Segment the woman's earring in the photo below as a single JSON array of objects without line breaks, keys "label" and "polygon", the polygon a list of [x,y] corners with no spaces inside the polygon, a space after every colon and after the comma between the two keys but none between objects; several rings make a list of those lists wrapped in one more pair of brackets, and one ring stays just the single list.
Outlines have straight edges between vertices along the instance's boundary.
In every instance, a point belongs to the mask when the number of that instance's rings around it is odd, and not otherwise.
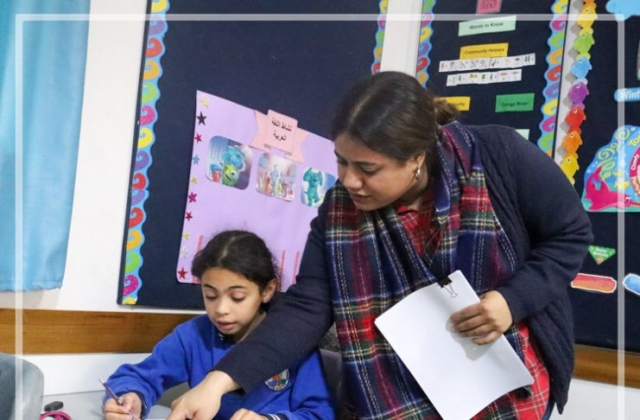
[{"label": "woman's earring", "polygon": [[421,169],[422,168],[418,167],[415,172],[414,175],[414,176],[416,180],[420,180],[421,176]]}]

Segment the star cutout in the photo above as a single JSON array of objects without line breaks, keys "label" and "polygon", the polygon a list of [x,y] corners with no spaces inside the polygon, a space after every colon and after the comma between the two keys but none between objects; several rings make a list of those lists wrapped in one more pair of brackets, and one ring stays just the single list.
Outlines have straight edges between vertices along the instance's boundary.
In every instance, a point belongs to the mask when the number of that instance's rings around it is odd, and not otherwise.
[{"label": "star cutout", "polygon": [[197,165],[198,164],[200,159],[198,155],[196,155],[192,158],[194,165]]},{"label": "star cutout", "polygon": [[199,133],[197,133],[195,137],[196,142],[198,142],[198,143],[202,141],[202,135]]},{"label": "star cutout", "polygon": [[189,221],[193,218],[192,214],[190,213],[192,212],[186,212],[186,219]]},{"label": "star cutout", "polygon": [[199,124],[205,125],[205,122],[206,116],[202,114],[202,112],[201,111],[197,117],[198,121],[198,125],[201,125]]},{"label": "star cutout", "polygon": [[207,107],[209,106],[208,99],[206,96],[201,96],[200,98],[200,102],[201,102],[203,106]]},{"label": "star cutout", "polygon": [[183,237],[185,240],[189,240],[190,238],[190,234],[189,232],[185,232],[183,235]]},{"label": "star cutout", "polygon": [[188,196],[188,202],[193,203],[191,202],[196,202],[197,198],[197,194],[192,192]]},{"label": "star cutout", "polygon": [[182,268],[177,272],[178,274],[180,279],[185,279],[186,277],[187,271],[183,268]]},{"label": "star cutout", "polygon": [[183,258],[187,258],[189,252],[187,247],[182,247],[180,251],[180,257]]},{"label": "star cutout", "polygon": [[616,180],[613,187],[619,190],[627,190],[625,189],[629,186],[629,182],[625,180]]},{"label": "star cutout", "polygon": [[197,184],[197,178],[196,176],[192,176],[190,182],[193,184]]}]

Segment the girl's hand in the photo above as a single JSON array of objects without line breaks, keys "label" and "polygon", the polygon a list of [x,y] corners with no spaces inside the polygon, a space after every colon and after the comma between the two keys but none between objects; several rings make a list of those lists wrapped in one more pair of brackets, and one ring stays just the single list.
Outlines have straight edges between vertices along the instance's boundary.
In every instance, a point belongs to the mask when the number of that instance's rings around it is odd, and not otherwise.
[{"label": "girl's hand", "polygon": [[119,396],[123,404],[120,405],[112,398],[106,401],[103,407],[104,416],[106,420],[132,420],[132,416],[136,419],[140,419],[142,412],[142,402],[137,394],[132,392]]},{"label": "girl's hand", "polygon": [[232,378],[225,373],[220,371],[212,371],[204,378],[202,382],[181,396],[172,403],[172,410],[167,420],[210,420],[216,415],[219,410],[222,396],[226,393],[239,388]]},{"label": "girl's hand", "polygon": [[243,408],[235,412],[233,416],[229,419],[232,420],[263,420],[267,417],[265,417],[257,413],[250,410],[246,409]]},{"label": "girl's hand", "polygon": [[512,325],[513,321],[510,310],[506,301],[500,293],[496,291],[490,291],[481,296],[481,302],[465,308],[453,314],[450,319],[454,330],[464,337],[476,337],[471,340],[477,344],[488,344],[499,338]]}]

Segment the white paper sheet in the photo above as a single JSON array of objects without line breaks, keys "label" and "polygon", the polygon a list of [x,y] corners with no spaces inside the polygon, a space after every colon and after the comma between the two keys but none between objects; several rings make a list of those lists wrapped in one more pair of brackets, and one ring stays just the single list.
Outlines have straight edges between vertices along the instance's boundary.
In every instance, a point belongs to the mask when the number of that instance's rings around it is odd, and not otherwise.
[{"label": "white paper sheet", "polygon": [[[524,365],[504,336],[488,345],[475,345],[470,338],[461,337],[451,330],[449,318],[453,313],[480,301],[461,271],[457,271],[448,276],[452,283],[444,288],[437,284],[430,285],[415,292],[405,298],[376,319],[375,323],[429,398],[444,420],[468,420],[499,397],[517,388],[531,384],[533,379]],[[450,293],[453,289],[455,297]]]}]

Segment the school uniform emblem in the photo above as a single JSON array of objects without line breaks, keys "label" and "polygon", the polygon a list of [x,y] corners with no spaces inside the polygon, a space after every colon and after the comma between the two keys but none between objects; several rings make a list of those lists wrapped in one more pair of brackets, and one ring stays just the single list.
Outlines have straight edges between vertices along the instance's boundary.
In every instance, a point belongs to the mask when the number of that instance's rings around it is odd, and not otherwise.
[{"label": "school uniform emblem", "polygon": [[266,381],[265,380],[265,384],[270,390],[275,391],[280,391],[284,389],[288,385],[290,376],[289,370],[285,368],[285,370],[274,376]]}]

